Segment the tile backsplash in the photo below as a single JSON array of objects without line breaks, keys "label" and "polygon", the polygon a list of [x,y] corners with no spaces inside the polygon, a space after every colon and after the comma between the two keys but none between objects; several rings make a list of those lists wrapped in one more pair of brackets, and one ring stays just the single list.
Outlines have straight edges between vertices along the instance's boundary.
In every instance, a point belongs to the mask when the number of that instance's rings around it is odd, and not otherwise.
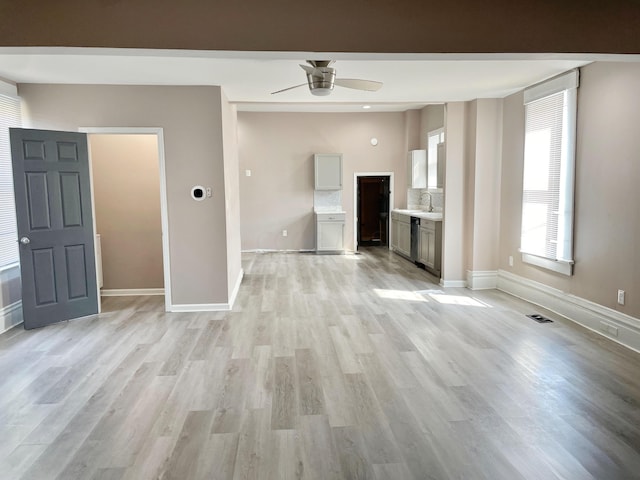
[{"label": "tile backsplash", "polygon": [[432,206],[434,211],[443,211],[443,192],[430,192],[426,189],[407,189],[407,208],[414,209],[427,208],[429,203],[429,195],[431,195]]},{"label": "tile backsplash", "polygon": [[327,211],[329,212],[342,210],[342,190],[314,190],[314,210],[319,211]]}]

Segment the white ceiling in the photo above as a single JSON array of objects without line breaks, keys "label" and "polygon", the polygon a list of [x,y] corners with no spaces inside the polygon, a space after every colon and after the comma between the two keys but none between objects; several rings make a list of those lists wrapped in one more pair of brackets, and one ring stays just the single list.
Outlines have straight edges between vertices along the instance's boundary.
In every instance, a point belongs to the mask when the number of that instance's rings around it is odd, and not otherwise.
[{"label": "white ceiling", "polygon": [[[594,60],[610,59],[599,56],[547,54],[527,55],[501,54],[369,54],[274,52],[233,52],[42,47],[38,48],[0,48],[0,77],[19,83],[128,84],[153,85],[220,85],[231,102],[236,103],[240,111],[362,111],[362,105],[369,104],[372,111],[402,111],[432,103],[503,97],[524,87]],[[327,97],[315,97],[304,87],[272,96],[270,92],[306,82],[305,74],[299,66],[306,59],[334,59],[338,78],[359,78],[380,81],[385,85],[377,92],[366,92],[338,87]],[[637,61],[637,56],[616,56],[628,60]]]}]

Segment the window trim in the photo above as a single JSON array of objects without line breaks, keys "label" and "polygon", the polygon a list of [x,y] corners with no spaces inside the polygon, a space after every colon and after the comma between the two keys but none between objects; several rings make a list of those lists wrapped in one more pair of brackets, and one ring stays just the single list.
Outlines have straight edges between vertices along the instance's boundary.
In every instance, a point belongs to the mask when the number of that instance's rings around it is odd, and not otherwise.
[{"label": "window trim", "polygon": [[[569,276],[573,275],[574,258],[573,245],[575,202],[575,164],[577,109],[577,89],[579,85],[579,69],[574,69],[570,71],[525,89],[524,94],[524,105],[534,102],[555,94],[566,91],[566,97],[569,108],[565,109],[565,117],[563,122],[562,155],[561,167],[565,172],[561,176],[564,182],[561,188],[560,205],[570,199],[571,209],[564,208],[563,226],[558,225],[558,243],[562,242],[562,248],[561,252],[568,253],[567,258],[554,259],[519,250],[521,254],[523,262]],[[568,238],[562,233],[569,233]],[[524,204],[524,197],[521,208]]]},{"label": "window trim", "polygon": [[[15,216],[15,195],[13,182],[10,138],[9,129],[15,127],[20,128],[22,124],[21,117],[22,107],[20,97],[5,91],[5,84],[0,79],[0,99],[3,105],[10,107],[6,110],[2,109],[3,113],[8,113],[7,117],[3,116],[0,122],[7,130],[2,132],[2,156],[0,163],[1,170],[0,175],[0,182],[2,182],[2,207],[6,210],[0,225],[2,229],[2,241],[0,245],[0,273],[16,268],[20,263],[20,253],[16,243],[18,236],[17,222]],[[9,220],[5,215],[11,211]],[[16,248],[9,249],[9,244]]]},{"label": "window trim", "polygon": [[520,251],[522,260],[523,262],[569,276],[573,274],[574,261],[555,260]]}]

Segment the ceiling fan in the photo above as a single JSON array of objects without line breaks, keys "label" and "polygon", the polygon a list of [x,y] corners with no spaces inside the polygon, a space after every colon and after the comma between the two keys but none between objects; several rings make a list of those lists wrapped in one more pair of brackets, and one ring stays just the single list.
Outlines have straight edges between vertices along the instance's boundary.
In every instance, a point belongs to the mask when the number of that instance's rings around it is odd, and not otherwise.
[{"label": "ceiling fan", "polygon": [[307,60],[308,65],[300,64],[300,67],[306,72],[307,82],[299,85],[272,92],[272,94],[277,94],[307,85],[312,94],[318,96],[328,96],[336,85],[347,88],[369,91],[377,91],[383,86],[382,82],[368,80],[354,79],[336,78],[336,69],[330,66],[335,62],[332,60]]}]

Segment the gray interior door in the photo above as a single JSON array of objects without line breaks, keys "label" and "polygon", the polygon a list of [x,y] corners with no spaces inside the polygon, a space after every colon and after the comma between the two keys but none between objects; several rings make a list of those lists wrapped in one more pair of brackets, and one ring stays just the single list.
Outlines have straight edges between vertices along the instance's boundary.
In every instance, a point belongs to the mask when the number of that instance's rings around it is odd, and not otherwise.
[{"label": "gray interior door", "polygon": [[31,329],[66,320],[98,313],[98,304],[96,282],[94,243],[87,142],[86,134],[42,130],[20,129],[10,129],[11,146],[22,283],[22,303],[25,329]]}]

